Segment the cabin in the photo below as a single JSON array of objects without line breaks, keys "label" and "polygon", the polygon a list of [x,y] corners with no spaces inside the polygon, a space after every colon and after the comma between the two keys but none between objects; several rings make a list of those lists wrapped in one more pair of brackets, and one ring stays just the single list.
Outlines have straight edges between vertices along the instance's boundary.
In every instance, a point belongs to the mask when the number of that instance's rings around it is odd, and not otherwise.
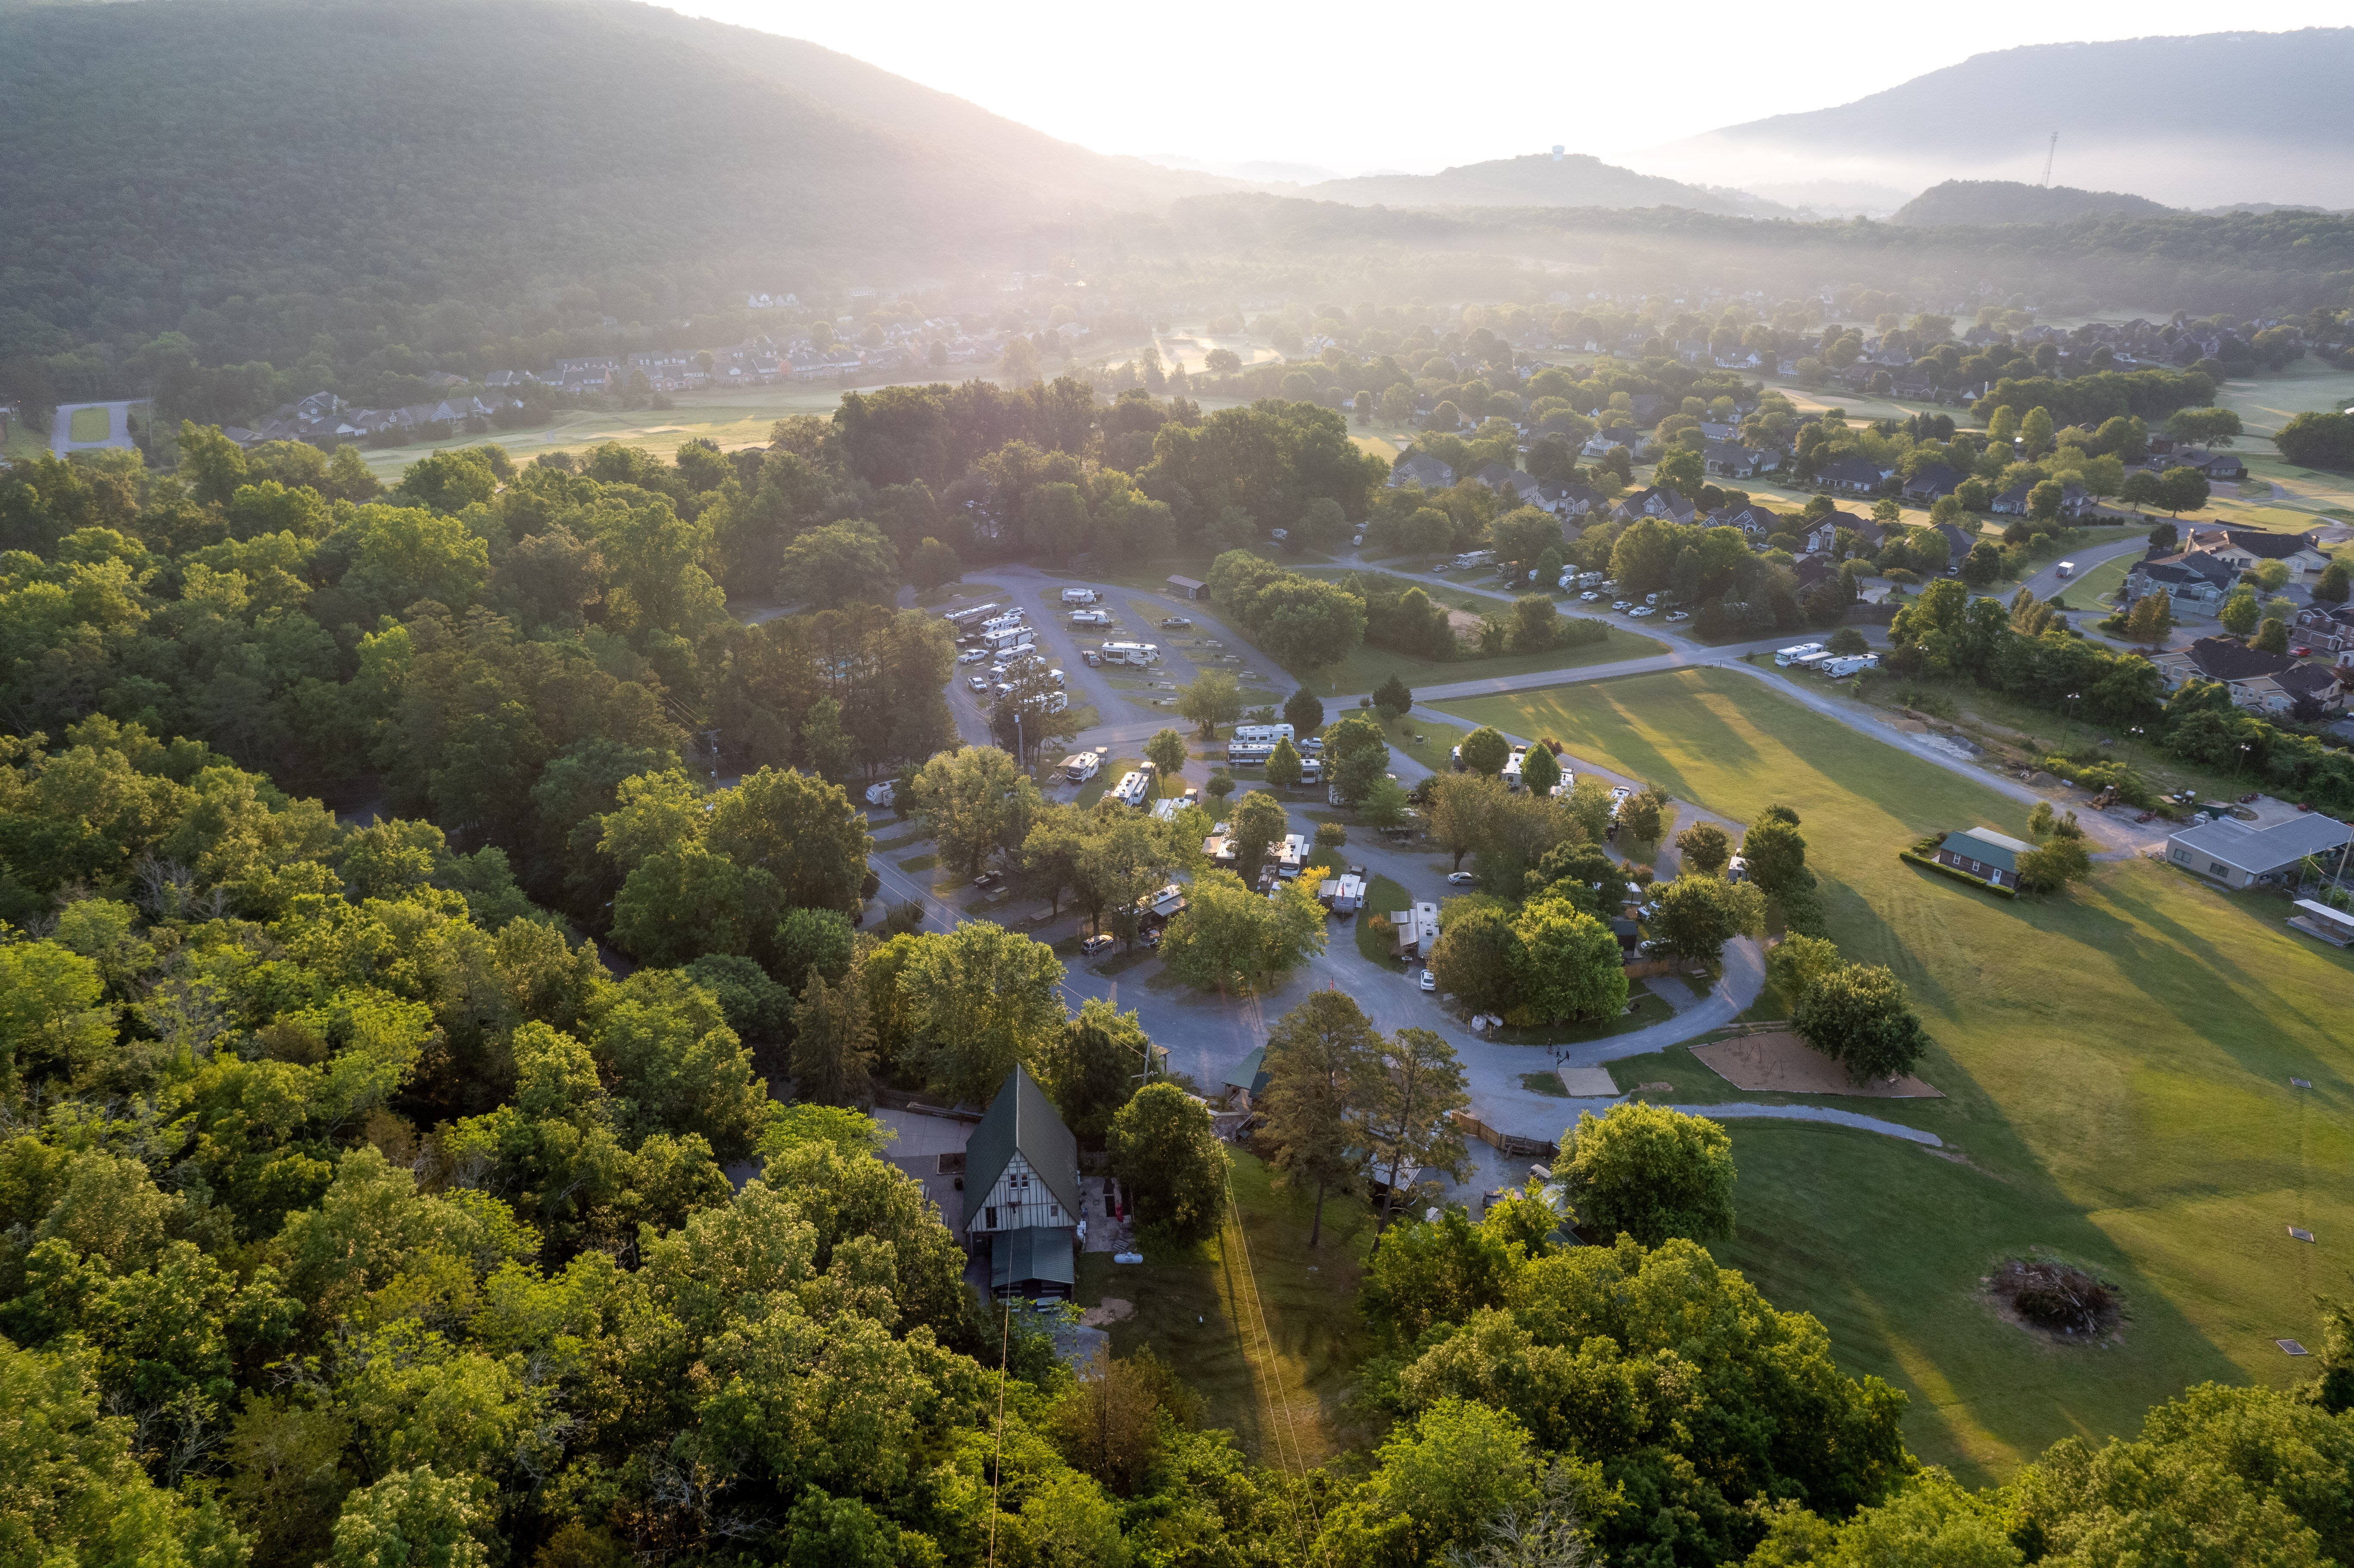
[{"label": "cabin", "polygon": [[1070,1297],[1076,1279],[1076,1240],[1084,1216],[1076,1140],[1026,1068],[1017,1064],[967,1142],[962,1235],[969,1251],[978,1255],[985,1247],[990,1259],[992,1292],[998,1297]]},{"label": "cabin", "polygon": [[2031,851],[2035,846],[1987,828],[1976,828],[1947,834],[1935,853],[1935,862],[1992,885],[2016,892],[2020,885],[2018,857]]}]

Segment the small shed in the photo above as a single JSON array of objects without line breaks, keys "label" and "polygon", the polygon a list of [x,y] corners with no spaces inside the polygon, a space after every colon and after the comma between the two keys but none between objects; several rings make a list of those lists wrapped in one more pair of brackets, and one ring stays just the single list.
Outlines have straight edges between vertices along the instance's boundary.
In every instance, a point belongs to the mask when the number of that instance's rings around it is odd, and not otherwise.
[{"label": "small shed", "polygon": [[1257,1100],[1266,1094],[1271,1077],[1265,1066],[1266,1047],[1261,1046],[1251,1051],[1225,1075],[1223,1083],[1225,1102],[1231,1109],[1251,1111]]},{"label": "small shed", "polygon": [[2289,925],[2338,947],[2354,946],[2354,913],[2338,909],[2314,899],[2298,899],[2294,903],[2298,914],[2289,918]]},{"label": "small shed", "polygon": [[1975,828],[1947,834],[1935,852],[1935,859],[1940,863],[1992,885],[2015,891],[2020,886],[2018,857],[2031,851],[2035,846],[1987,828]]},{"label": "small shed", "polygon": [[1191,600],[1200,600],[1209,598],[1206,585],[1201,580],[1177,575],[1171,575],[1166,579],[1168,590],[1172,596]]}]

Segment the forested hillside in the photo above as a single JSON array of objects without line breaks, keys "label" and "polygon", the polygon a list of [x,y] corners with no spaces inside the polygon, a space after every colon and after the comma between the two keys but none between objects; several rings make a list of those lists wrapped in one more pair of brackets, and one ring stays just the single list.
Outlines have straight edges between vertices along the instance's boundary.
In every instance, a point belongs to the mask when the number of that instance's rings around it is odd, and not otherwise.
[{"label": "forested hillside", "polygon": [[1532,154],[1448,168],[1433,175],[1372,175],[1324,181],[1299,193],[1308,199],[1394,207],[1678,207],[1703,212],[1786,215],[1789,209],[1740,193],[1713,190],[1613,166],[1585,154],[1562,155]]},{"label": "forested hillside", "polygon": [[1978,181],[1950,180],[1927,189],[1894,214],[1896,224],[1924,226],[1986,226],[2017,224],[2057,224],[2098,215],[2155,216],[2168,213],[2170,209],[2148,198],[2123,193],[2089,191],[2065,186],[2046,187],[2012,181]]},{"label": "forested hillside", "polygon": [[191,0],[187,4],[8,8],[0,19],[0,360],[81,352],[154,375],[187,364],[306,366],[313,384],[397,345],[420,355],[472,350],[562,327],[684,318],[805,270],[908,272],[992,260],[1045,200],[970,157],[954,139],[908,140],[682,43],[665,41],[584,7],[510,0],[480,5]]}]

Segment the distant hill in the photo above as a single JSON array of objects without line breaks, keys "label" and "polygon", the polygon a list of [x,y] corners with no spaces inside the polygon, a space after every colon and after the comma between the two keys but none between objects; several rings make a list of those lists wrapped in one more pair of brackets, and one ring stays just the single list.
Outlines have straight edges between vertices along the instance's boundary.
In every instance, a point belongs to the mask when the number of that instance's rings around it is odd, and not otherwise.
[{"label": "distant hill", "polygon": [[1204,172],[1172,169],[1140,158],[1098,154],[814,43],[682,15],[662,6],[626,0],[584,0],[588,6],[616,24],[687,46],[750,75],[776,83],[838,112],[918,146],[986,166],[1012,185],[1053,194],[1050,199],[1113,207],[1157,206],[1179,196],[1237,188],[1238,181]]},{"label": "distant hill", "polygon": [[1031,226],[1230,185],[1127,159],[1102,158],[813,46],[688,19],[651,6],[518,0],[127,0],[116,5],[0,7],[0,363],[103,343],[115,364],[185,362],[187,348],[144,346],[176,331],[206,364],[292,366],[307,355],[447,354],[502,343],[535,363],[565,330],[677,322],[740,301],[740,292],[829,282],[884,285],[1031,260]]},{"label": "distant hill", "polygon": [[1937,227],[2061,223],[2097,214],[2161,215],[2175,210],[2144,197],[2125,193],[2087,191],[2065,186],[2047,187],[2018,182],[1951,180],[1929,188],[1897,211],[1894,222],[1912,227]]},{"label": "distant hill", "polygon": [[2240,32],[2020,48],[1980,55],[1838,107],[1734,125],[1644,152],[1628,162],[1658,175],[1755,186],[1813,180],[1863,180],[1918,190],[1948,179],[2030,181],[2041,178],[2052,132],[2059,132],[2054,178],[2081,188],[2137,191],[2158,202],[2192,208],[2253,200],[2336,207],[2354,206],[2354,98],[2343,86],[2354,73],[2354,26],[2276,33]]},{"label": "distant hill", "polygon": [[1781,215],[1790,210],[1740,192],[1713,190],[1605,164],[1591,155],[1539,154],[1457,166],[1430,175],[1381,175],[1324,181],[1298,193],[1305,197],[1363,206],[1379,205],[1409,207],[1674,207],[1709,213]]}]

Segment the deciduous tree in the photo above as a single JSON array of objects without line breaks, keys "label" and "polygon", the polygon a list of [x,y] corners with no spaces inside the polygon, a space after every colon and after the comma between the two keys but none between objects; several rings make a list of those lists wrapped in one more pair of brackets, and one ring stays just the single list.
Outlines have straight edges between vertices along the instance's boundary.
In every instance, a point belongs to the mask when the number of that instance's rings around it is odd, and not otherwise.
[{"label": "deciduous tree", "polygon": [[1562,1138],[1570,1195],[1581,1221],[1610,1237],[1623,1235],[1653,1248],[1676,1236],[1702,1243],[1730,1239],[1734,1228],[1733,1195],[1736,1176],[1728,1137],[1717,1123],[1665,1107],[1628,1103],[1613,1107],[1603,1118],[1585,1111]]}]

